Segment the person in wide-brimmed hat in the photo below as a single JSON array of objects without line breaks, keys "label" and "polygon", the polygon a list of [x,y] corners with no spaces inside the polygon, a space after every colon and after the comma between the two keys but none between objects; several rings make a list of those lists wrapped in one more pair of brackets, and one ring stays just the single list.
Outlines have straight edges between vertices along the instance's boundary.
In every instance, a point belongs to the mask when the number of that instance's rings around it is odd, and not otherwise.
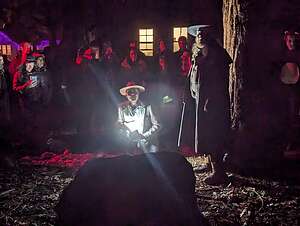
[{"label": "person in wide-brimmed hat", "polygon": [[122,102],[118,108],[118,124],[121,132],[126,139],[127,143],[127,148],[136,148],[136,147],[144,152],[154,152],[158,151],[156,136],[159,129],[160,125],[152,109],[151,105],[146,105],[139,100],[140,93],[144,92],[145,88],[133,82],[128,82],[126,86],[120,89],[120,94],[126,97],[128,101]]},{"label": "person in wide-brimmed hat", "polygon": [[128,82],[126,86],[120,89],[120,93],[122,96],[126,96],[128,95],[127,91],[131,89],[136,89],[140,91],[138,92],[144,92],[145,90],[146,89],[142,86],[138,85],[134,82]]},{"label": "person in wide-brimmed hat", "polygon": [[195,99],[197,115],[196,116],[195,139],[195,150],[203,153],[210,154],[212,165],[212,173],[205,181],[206,183],[215,185],[224,183],[228,181],[223,164],[223,157],[225,153],[225,147],[227,142],[230,129],[229,94],[229,66],[232,62],[231,58],[225,50],[213,39],[211,34],[212,30],[212,26],[208,25],[196,25],[188,27],[188,33],[196,38],[193,46],[192,63],[192,67],[190,75],[190,88],[192,97]]},{"label": "person in wide-brimmed hat", "polygon": [[188,34],[194,37],[195,37],[201,32],[210,31],[212,30],[212,26],[210,25],[195,25],[188,27]]},{"label": "person in wide-brimmed hat", "polygon": [[26,57],[25,64],[14,74],[13,79],[13,90],[18,92],[22,92],[26,89],[33,87],[36,85],[35,81],[34,81],[30,79],[30,75],[33,74],[36,58],[30,55]]}]

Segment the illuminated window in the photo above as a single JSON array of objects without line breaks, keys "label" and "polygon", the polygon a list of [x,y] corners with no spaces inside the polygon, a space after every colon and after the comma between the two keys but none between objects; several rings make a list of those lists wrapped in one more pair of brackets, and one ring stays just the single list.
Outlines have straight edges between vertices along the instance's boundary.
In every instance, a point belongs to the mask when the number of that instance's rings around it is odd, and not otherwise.
[{"label": "illuminated window", "polygon": [[187,37],[187,27],[174,27],[173,30],[173,51],[175,52],[179,50],[178,42],[178,38],[181,36],[183,36]]},{"label": "illuminated window", "polygon": [[147,56],[153,56],[153,29],[139,29],[139,48],[141,52],[142,52]]},{"label": "illuminated window", "polygon": [[12,54],[11,45],[0,45],[0,52],[2,55],[6,55],[10,56]]}]

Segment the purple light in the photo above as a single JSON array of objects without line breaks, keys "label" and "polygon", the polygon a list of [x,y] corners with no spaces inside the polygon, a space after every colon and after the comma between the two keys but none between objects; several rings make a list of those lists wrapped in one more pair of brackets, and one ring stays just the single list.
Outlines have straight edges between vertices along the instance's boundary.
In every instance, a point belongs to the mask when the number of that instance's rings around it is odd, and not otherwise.
[{"label": "purple light", "polygon": [[50,44],[49,40],[42,40],[41,42],[36,45],[37,50],[42,50],[50,45]]},{"label": "purple light", "polygon": [[[50,41],[48,40],[42,40],[41,42],[36,45],[37,50],[42,50],[47,47],[50,46]],[[61,42],[61,40],[56,40],[56,45],[59,45]]]},{"label": "purple light", "polygon": [[[19,49],[20,47],[20,45],[7,36],[4,32],[0,32],[0,44],[4,44],[8,45],[7,44],[11,45],[13,49]],[[38,50],[42,50],[50,45],[50,41],[48,40],[42,40],[41,42],[36,45],[36,47]],[[56,45],[59,45],[61,42],[61,40],[56,40]]]},{"label": "purple light", "polygon": [[17,49],[19,49],[19,44],[15,42],[4,33],[2,32],[0,32],[0,44],[8,44],[12,45],[12,48]]}]

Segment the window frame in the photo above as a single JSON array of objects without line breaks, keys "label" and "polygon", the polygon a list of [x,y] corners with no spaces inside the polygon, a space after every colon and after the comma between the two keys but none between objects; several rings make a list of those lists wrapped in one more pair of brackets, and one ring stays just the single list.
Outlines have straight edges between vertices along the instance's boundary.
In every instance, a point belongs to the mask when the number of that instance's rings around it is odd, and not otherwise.
[{"label": "window frame", "polygon": [[138,33],[138,41],[139,39],[138,45],[138,49],[146,55],[144,56],[154,56],[154,29],[152,28],[139,28]]},{"label": "window frame", "polygon": [[[179,50],[178,42],[178,38],[181,36],[183,36],[187,38],[188,38],[187,28],[189,27],[185,26],[174,26],[173,29],[172,42],[172,46],[173,52],[175,52]],[[177,31],[179,28],[179,32],[175,32],[175,28]],[[175,36],[175,33],[179,33],[179,34]]]},{"label": "window frame", "polygon": [[0,44],[0,54],[7,56],[11,56],[12,54],[12,46],[9,44]]}]

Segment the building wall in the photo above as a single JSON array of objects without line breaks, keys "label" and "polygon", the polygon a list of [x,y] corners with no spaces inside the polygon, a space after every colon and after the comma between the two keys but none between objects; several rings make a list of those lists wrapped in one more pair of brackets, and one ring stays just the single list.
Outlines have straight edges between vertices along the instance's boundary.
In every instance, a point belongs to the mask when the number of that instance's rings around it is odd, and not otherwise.
[{"label": "building wall", "polygon": [[169,46],[172,47],[172,30],[174,26],[188,26],[194,24],[211,24],[216,25],[219,37],[222,35],[222,16],[221,9],[222,5],[215,2],[219,1],[207,0],[198,0],[174,1],[128,0],[104,2],[99,0],[90,0],[88,4],[97,5],[93,13],[96,15],[93,22],[90,17],[88,22],[97,24],[98,31],[103,36],[112,39],[115,44],[119,45],[120,49],[126,47],[129,39],[138,39],[138,28],[154,28],[155,42],[162,38],[169,40]]},{"label": "building wall", "polygon": [[[111,39],[116,48],[125,49],[129,40],[137,37],[138,28],[143,27],[154,27],[155,39],[157,41],[159,37],[168,38],[170,47],[172,40],[172,27],[176,26],[196,24],[211,24],[216,25],[216,29],[219,37],[222,37],[222,2],[215,0],[112,0],[108,1],[98,0],[37,0],[33,1],[29,0],[15,0],[13,5],[9,0],[4,7],[12,11],[11,23],[7,23],[6,30],[13,38],[19,42],[30,39],[31,41],[38,42],[38,39],[59,39],[63,38],[70,42],[75,42],[79,45],[85,30],[91,24],[96,24],[99,35],[103,39]],[[54,37],[59,35],[63,37]]]}]

